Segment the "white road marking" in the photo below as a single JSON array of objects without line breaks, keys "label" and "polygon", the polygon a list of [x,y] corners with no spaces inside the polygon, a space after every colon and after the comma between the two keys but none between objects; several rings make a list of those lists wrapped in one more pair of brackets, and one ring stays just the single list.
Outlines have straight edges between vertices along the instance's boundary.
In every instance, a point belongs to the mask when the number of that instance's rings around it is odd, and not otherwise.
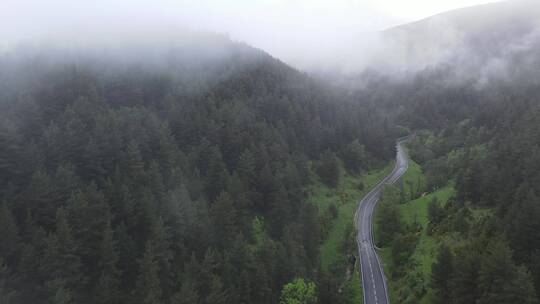
[{"label": "white road marking", "polygon": [[[372,215],[375,207],[379,199],[380,193],[384,185],[395,183],[408,169],[408,164],[403,150],[400,145],[401,141],[398,141],[397,151],[396,164],[392,172],[384,178],[370,191],[360,200],[359,205],[355,213],[355,224],[358,230],[358,235],[357,240],[359,248],[359,254],[362,278],[362,284],[364,287],[369,283],[365,281],[371,277],[371,282],[375,304],[379,304],[373,269],[372,254],[375,258],[384,289],[384,293],[383,304],[388,304],[386,285],[383,270],[376,252],[371,229]],[[374,304],[368,301],[371,299],[365,295],[369,292],[364,288],[364,303],[369,304]],[[370,270],[370,274],[365,273],[364,264],[367,260]],[[360,224],[359,220],[363,221]]]}]

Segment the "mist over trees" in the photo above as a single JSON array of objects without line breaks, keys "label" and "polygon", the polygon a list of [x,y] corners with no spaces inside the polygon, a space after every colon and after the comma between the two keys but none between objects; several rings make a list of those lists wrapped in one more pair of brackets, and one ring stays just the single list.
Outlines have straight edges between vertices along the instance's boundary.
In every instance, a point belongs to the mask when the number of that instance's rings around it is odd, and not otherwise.
[{"label": "mist over trees", "polygon": [[[336,192],[345,174],[357,176],[386,164],[394,158],[395,139],[411,131],[417,135],[409,144],[412,158],[423,167],[429,192],[453,181],[457,193],[444,207],[433,200],[427,210],[429,234],[458,237],[461,242],[441,241],[429,278],[436,303],[537,303],[540,292],[540,127],[540,38],[537,21],[539,6],[528,7],[532,1],[520,1],[504,19],[491,19],[512,4],[506,3],[460,11],[385,31],[385,39],[398,39],[384,47],[395,53],[380,52],[370,69],[345,75],[335,71],[315,79],[248,45],[232,41],[223,35],[182,31],[141,40],[130,37],[115,45],[101,40],[86,46],[24,46],[0,54],[0,303],[108,303],[342,303],[347,299],[341,290],[344,270],[334,265],[328,269],[321,268],[320,246],[339,211],[335,201],[324,211],[308,201],[308,187],[316,182]],[[389,188],[380,207],[380,244],[391,247],[395,276],[406,274],[410,256],[418,242],[418,227],[402,223],[397,206],[402,201],[397,188]],[[355,247],[353,227],[349,226],[343,247]],[[476,11],[491,17],[475,21]],[[417,49],[435,50],[428,55]]]},{"label": "mist over trees", "polygon": [[[535,77],[521,83],[517,77],[513,82],[491,81],[484,87],[457,85],[440,86],[439,82],[447,76],[443,72],[439,79],[430,71],[424,71],[413,82],[388,84],[385,88],[397,96],[405,96],[398,100],[389,98],[381,102],[390,110],[402,105],[396,116],[396,120],[415,129],[430,130],[426,133],[418,132],[418,139],[411,143],[411,157],[423,166],[429,187],[434,191],[454,179],[457,194],[443,209],[432,203],[428,210],[430,223],[428,229],[441,237],[455,235],[463,240],[463,244],[442,243],[436,262],[432,268],[432,283],[438,303],[538,303],[538,294],[537,237],[538,182],[538,169],[537,149],[538,137],[539,83]],[[485,220],[472,213],[472,209],[489,212]],[[370,94],[379,100],[383,92],[375,90]],[[383,204],[380,211],[390,215]],[[444,69],[450,74],[453,69]]]},{"label": "mist over trees", "polygon": [[[0,99],[0,197],[2,202],[0,210],[1,297],[8,303],[272,303],[297,297],[281,287],[299,277],[318,283],[321,277],[318,248],[322,239],[318,209],[305,201],[304,187],[319,175],[328,185],[336,186],[341,167],[356,173],[386,161],[393,156],[392,134],[377,108],[360,104],[292,69],[262,52],[217,36],[197,40],[197,47],[157,48],[158,57],[148,50],[128,54],[125,58],[92,53],[32,52],[17,59],[3,57],[0,62],[3,79],[8,79]],[[319,293],[309,285],[309,303]]]}]

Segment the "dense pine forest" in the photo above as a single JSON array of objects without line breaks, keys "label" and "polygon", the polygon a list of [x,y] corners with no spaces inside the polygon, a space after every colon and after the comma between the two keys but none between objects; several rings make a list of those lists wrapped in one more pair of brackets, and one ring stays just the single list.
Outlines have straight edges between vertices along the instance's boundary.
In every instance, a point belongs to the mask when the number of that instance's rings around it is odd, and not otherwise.
[{"label": "dense pine forest", "polygon": [[[529,75],[528,71],[539,68],[540,60],[521,70],[519,62],[512,62],[519,73],[507,81],[493,81],[481,86],[475,83],[452,82],[456,70],[449,68],[422,71],[414,80],[388,82],[368,94],[390,110],[400,107],[395,120],[416,130],[414,138],[409,142],[410,157],[422,167],[422,181],[415,185],[419,190],[409,198],[408,185],[387,190],[380,211],[380,244],[389,248],[393,265],[390,278],[400,286],[397,297],[399,303],[437,303],[537,303],[540,291],[539,242],[539,182],[540,162],[538,149],[540,124],[538,99],[540,88],[537,76]],[[422,227],[417,218],[406,220],[410,215],[410,206],[420,206],[427,193],[427,226]],[[422,266],[431,268],[428,279],[421,278]],[[452,188],[451,197],[442,202],[436,198],[443,196]],[[393,95],[404,96],[399,100],[387,98],[389,89]],[[431,250],[427,240],[433,240],[436,248]],[[428,259],[434,257],[434,263],[422,261],[422,257]],[[522,71],[527,71],[527,78],[523,78]]]},{"label": "dense pine forest", "polygon": [[[238,303],[323,304],[368,302],[363,296],[358,250],[370,246],[354,224],[358,201],[393,170],[397,138],[403,138],[409,166],[397,183],[384,188],[377,206],[373,218],[374,259],[380,259],[385,276],[379,282],[391,303],[418,304],[540,304],[540,22],[540,6],[531,0],[516,0],[458,10],[382,31],[373,45],[388,43],[364,59],[352,49],[326,61],[346,61],[351,70],[304,73],[260,50],[222,35],[185,30],[159,35],[94,37],[77,46],[77,40],[61,43],[29,44],[0,51],[0,304],[219,304]],[[368,62],[359,72],[356,61]]]},{"label": "dense pine forest", "polygon": [[[297,277],[319,284],[327,276],[320,270],[319,247],[324,236],[320,223],[326,211],[307,203],[305,187],[315,178],[335,187],[341,169],[356,174],[385,163],[393,157],[393,138],[397,136],[378,109],[355,101],[333,89],[326,87],[260,51],[210,34],[201,42],[140,52],[123,58],[109,55],[51,50],[4,57],[0,62],[3,82],[0,104],[0,257],[0,303],[277,303],[283,287]],[[336,299],[338,287],[316,289],[321,299]]]}]

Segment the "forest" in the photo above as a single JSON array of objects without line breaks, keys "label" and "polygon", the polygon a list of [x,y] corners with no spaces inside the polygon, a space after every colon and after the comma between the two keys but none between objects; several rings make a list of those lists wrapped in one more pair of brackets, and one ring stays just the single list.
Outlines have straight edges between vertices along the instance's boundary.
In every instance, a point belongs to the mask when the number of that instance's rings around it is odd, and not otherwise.
[{"label": "forest", "polygon": [[[5,52],[0,43],[0,304],[199,304],[258,303],[303,304],[368,303],[363,296],[359,258],[360,242],[354,216],[360,200],[391,171],[396,163],[396,139],[407,137],[404,147],[410,164],[397,184],[385,187],[373,217],[374,258],[382,260],[381,284],[391,303],[418,304],[540,304],[540,29],[537,24],[540,8],[530,0],[521,1],[455,12],[383,31],[380,38],[394,38],[405,44],[377,52],[364,70],[347,75],[334,71],[317,74],[299,70],[264,51],[221,34],[190,31],[156,37],[115,42],[114,47],[91,43],[81,47],[73,40],[63,46],[28,44]],[[330,59],[358,65],[349,51]],[[488,15],[502,11],[509,13],[501,19]]]},{"label": "forest", "polygon": [[[391,88],[393,94],[406,97],[399,100],[378,98],[388,93],[375,90],[369,94],[391,109],[399,105],[403,110],[396,114],[396,120],[416,130],[414,138],[409,142],[410,157],[421,166],[423,179],[418,191],[409,199],[403,192],[409,188],[406,183],[386,190],[380,212],[380,245],[388,248],[392,265],[390,280],[398,285],[395,297],[402,303],[538,303],[540,288],[538,249],[540,239],[538,218],[540,161],[538,157],[539,129],[538,83],[531,77],[528,82],[492,82],[483,87],[461,84],[442,86],[435,85],[451,77],[452,69],[445,68],[438,70],[425,70],[414,81],[388,84],[385,89]],[[410,219],[410,206],[414,204],[427,206],[426,224],[422,224],[417,218]],[[423,268],[429,268],[428,277],[422,277]],[[441,203],[439,193],[446,197]]]},{"label": "forest", "polygon": [[0,303],[278,303],[286,283],[292,290],[305,281],[332,287],[317,289],[317,297],[331,304],[338,296],[337,287],[326,278],[332,275],[320,270],[319,247],[324,237],[321,222],[327,211],[306,202],[306,186],[319,179],[330,187],[337,186],[342,169],[356,175],[385,163],[393,157],[393,139],[397,134],[377,108],[355,102],[346,95],[299,72],[259,51],[218,36],[207,39],[220,45],[223,51],[218,55],[198,54],[188,45],[173,52],[163,49],[162,60],[142,67],[139,58],[150,62],[149,54],[142,52],[137,59],[119,63],[117,58],[107,58],[86,54],[79,57],[51,52],[42,57],[31,54],[17,62],[6,58],[1,62],[2,79],[10,79],[0,99],[0,258]]}]

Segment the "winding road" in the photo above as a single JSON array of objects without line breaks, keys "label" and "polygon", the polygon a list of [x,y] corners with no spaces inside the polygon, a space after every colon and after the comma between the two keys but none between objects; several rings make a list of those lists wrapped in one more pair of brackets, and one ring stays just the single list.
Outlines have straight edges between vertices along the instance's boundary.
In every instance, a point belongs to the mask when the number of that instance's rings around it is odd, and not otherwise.
[{"label": "winding road", "polygon": [[357,230],[357,241],[359,253],[364,299],[364,304],[389,304],[388,296],[383,268],[376,251],[376,247],[373,239],[372,222],[373,213],[382,191],[385,185],[395,183],[406,171],[408,167],[408,158],[401,144],[407,139],[405,138],[397,141],[396,147],[397,149],[396,162],[393,171],[383,179],[369,192],[365,195],[359,203],[355,216],[355,222]]}]

